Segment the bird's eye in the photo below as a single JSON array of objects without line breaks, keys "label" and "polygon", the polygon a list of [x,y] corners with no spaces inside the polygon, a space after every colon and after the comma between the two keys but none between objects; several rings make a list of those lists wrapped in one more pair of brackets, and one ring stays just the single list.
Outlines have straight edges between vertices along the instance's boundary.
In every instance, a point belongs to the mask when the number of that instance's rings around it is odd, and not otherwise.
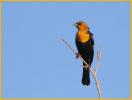
[{"label": "bird's eye", "polygon": [[81,22],[79,22],[75,23],[79,26],[81,25]]},{"label": "bird's eye", "polygon": [[82,23],[78,23],[79,27],[81,24]]}]

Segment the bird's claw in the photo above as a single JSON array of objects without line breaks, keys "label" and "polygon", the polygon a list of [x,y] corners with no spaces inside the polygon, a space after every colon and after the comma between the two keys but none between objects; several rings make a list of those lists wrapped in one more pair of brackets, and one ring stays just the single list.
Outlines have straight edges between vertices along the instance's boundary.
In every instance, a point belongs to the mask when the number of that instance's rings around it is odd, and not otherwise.
[{"label": "bird's claw", "polygon": [[83,66],[84,69],[85,67],[86,71],[89,67],[87,66]]},{"label": "bird's claw", "polygon": [[78,59],[80,55],[78,54],[80,53],[76,53],[76,59]]}]

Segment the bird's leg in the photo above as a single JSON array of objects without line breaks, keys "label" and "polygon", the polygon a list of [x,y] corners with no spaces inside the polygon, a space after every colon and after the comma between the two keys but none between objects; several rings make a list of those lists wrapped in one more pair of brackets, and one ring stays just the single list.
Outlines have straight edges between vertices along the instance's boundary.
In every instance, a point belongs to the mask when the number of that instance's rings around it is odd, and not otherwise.
[{"label": "bird's leg", "polygon": [[83,65],[83,66],[87,71],[90,66],[88,65],[87,65]]},{"label": "bird's leg", "polygon": [[76,58],[77,60],[80,56],[80,54],[78,53],[76,53]]}]

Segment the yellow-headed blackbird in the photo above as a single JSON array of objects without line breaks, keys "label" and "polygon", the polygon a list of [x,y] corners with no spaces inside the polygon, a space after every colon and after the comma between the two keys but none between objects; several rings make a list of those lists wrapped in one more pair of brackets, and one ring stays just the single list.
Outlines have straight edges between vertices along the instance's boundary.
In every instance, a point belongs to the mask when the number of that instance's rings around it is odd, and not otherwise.
[{"label": "yellow-headed blackbird", "polygon": [[[81,21],[78,22],[74,24],[75,26],[78,30],[76,35],[75,42],[79,53],[76,54],[79,54],[80,54],[83,59],[89,64],[89,67],[91,67],[91,64],[93,60],[94,52],[94,42],[93,35],[90,31],[88,26],[85,22]],[[83,67],[84,65],[83,69],[82,84],[84,85],[88,85],[86,86],[90,85],[90,73],[89,68],[85,67],[86,65],[83,61]],[[79,55],[75,55],[77,56]]]}]

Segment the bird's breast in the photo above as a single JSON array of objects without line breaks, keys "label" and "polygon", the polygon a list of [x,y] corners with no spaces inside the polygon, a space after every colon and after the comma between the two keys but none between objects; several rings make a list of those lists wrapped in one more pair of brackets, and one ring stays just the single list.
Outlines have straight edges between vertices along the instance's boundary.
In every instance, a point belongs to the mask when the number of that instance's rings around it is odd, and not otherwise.
[{"label": "bird's breast", "polygon": [[78,32],[77,34],[77,38],[80,42],[84,43],[88,41],[90,39],[90,35],[82,32]]}]

